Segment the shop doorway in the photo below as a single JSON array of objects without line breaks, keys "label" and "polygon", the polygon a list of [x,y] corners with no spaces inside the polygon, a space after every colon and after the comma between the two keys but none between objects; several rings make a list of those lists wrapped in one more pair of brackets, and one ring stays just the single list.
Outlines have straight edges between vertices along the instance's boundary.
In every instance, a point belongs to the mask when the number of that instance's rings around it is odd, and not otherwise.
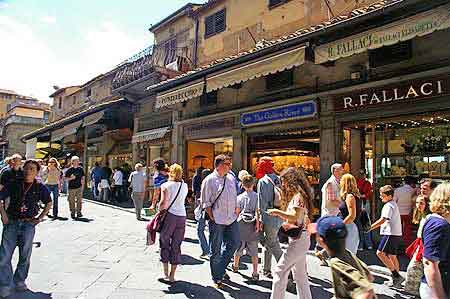
[{"label": "shop doorway", "polygon": [[315,213],[319,213],[318,208],[320,205],[319,181],[320,177],[320,133],[319,128],[311,128],[307,129],[299,129],[267,134],[261,134],[249,135],[247,140],[248,150],[248,171],[256,176],[257,168],[257,163],[261,157],[268,156],[273,159],[275,171],[279,174],[285,169],[289,167],[302,167],[305,171],[311,185],[314,189],[315,199]]},{"label": "shop doorway", "polygon": [[213,170],[214,168],[214,157],[220,154],[224,154],[228,155],[232,158],[233,150],[233,140],[231,136],[228,137],[214,138],[195,140],[187,142],[187,175],[190,182],[195,173],[196,169],[200,168],[204,169],[207,168]]}]

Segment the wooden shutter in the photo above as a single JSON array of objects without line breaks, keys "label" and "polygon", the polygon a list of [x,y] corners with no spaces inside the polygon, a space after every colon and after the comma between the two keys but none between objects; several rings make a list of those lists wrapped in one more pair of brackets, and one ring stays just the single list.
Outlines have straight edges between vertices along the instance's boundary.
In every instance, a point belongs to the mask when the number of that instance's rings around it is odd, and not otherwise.
[{"label": "wooden shutter", "polygon": [[214,35],[224,31],[226,30],[226,11],[224,8],[223,10],[216,12],[216,13],[205,18],[205,36],[206,38]]},{"label": "wooden shutter", "polygon": [[215,15],[212,15],[205,18],[205,37],[208,37],[214,35],[215,31]]}]

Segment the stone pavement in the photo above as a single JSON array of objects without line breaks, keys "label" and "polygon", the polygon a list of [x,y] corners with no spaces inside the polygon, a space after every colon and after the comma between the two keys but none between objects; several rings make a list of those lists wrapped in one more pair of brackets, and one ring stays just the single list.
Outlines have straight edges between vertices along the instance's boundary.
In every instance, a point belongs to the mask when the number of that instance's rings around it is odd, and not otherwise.
[{"label": "stone pavement", "polygon": [[[35,240],[42,242],[42,247],[34,249],[28,285],[32,291],[11,295],[8,299],[89,298],[109,298],[113,299],[138,298],[206,298],[211,299],[234,298],[239,299],[270,298],[271,281],[265,279],[253,285],[249,280],[251,273],[249,259],[243,259],[245,269],[239,274],[230,273],[231,279],[224,290],[217,290],[211,287],[209,272],[209,264],[197,258],[200,252],[193,223],[188,224],[185,241],[182,246],[183,260],[177,272],[178,282],[172,286],[157,282],[162,272],[159,260],[158,246],[146,247],[145,242],[145,222],[137,222],[133,213],[86,201],[83,210],[86,218],[81,221],[46,220],[37,227]],[[332,298],[329,268],[319,266],[318,260],[308,255],[308,269],[314,299]],[[380,298],[405,298],[405,295],[398,293],[383,286],[386,277],[378,275],[374,285]],[[60,205],[60,216],[68,216],[66,199],[62,197]],[[287,293],[285,298],[290,299],[296,298],[295,294]],[[16,253],[13,262],[14,266],[18,258]]]}]

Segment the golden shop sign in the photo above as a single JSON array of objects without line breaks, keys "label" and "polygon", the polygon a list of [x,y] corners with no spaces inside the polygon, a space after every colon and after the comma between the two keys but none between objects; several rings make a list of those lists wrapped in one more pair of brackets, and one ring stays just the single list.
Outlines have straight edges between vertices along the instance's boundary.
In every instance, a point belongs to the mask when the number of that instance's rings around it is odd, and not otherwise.
[{"label": "golden shop sign", "polygon": [[188,100],[193,98],[200,97],[203,93],[204,86],[204,82],[201,81],[196,83],[180,88],[175,89],[168,92],[166,92],[157,95],[155,106],[156,109],[161,109],[161,108],[174,105],[178,103],[184,102]]},{"label": "golden shop sign", "polygon": [[392,105],[410,102],[416,100],[427,99],[439,96],[450,95],[450,77],[437,77],[429,79],[419,79],[411,81],[402,82],[381,87],[373,88],[339,96],[334,102],[335,106],[335,111],[347,111],[367,108],[384,105]]},{"label": "golden shop sign", "polygon": [[337,41],[319,46],[315,49],[315,63],[320,64],[329,61],[333,61],[345,57],[386,46],[395,44],[399,42],[409,40],[419,36],[423,36],[431,33],[437,30],[445,29],[450,27],[450,6],[446,5],[436,9],[425,12],[395,23],[384,26],[347,38],[342,39]]}]

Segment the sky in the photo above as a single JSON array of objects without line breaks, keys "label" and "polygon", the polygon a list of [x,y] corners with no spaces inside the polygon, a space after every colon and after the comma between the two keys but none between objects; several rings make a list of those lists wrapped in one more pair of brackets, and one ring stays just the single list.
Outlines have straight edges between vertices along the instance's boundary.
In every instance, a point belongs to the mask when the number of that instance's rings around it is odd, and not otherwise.
[{"label": "sky", "polygon": [[107,72],[120,63],[153,43],[153,37],[148,28],[189,2],[199,3],[207,1],[165,0],[166,1],[151,0],[0,0],[0,89],[9,89],[25,95],[37,97],[41,101],[51,103],[49,96],[54,90],[55,85],[60,87],[83,84],[98,75]]}]

